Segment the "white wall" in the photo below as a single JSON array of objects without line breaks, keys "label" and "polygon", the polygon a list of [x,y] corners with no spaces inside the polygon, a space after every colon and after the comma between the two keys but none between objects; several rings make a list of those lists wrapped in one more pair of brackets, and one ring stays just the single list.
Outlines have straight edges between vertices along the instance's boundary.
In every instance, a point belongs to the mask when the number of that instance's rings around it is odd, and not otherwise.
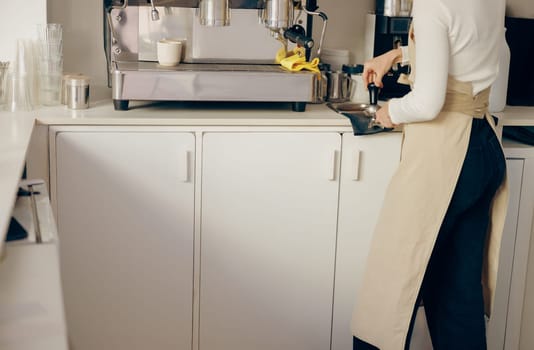
[{"label": "white wall", "polygon": [[106,63],[103,45],[103,26],[102,22],[103,0],[48,0],[48,23],[60,23],[64,26],[63,35],[64,73],[82,73],[91,76],[91,85],[101,85],[103,86],[107,84]]},{"label": "white wall", "polygon": [[46,23],[46,0],[33,0],[25,1],[23,6],[17,1],[12,1],[2,0],[0,6],[0,61],[13,61],[15,58],[15,44],[17,39],[22,38],[32,38],[36,37],[36,24],[41,24]]},{"label": "white wall", "polygon": [[[324,47],[328,48],[347,49],[351,50],[351,63],[363,63],[365,19],[367,13],[374,9],[375,4],[375,0],[318,0],[319,10],[325,12],[329,18]],[[314,19],[314,34],[318,42],[322,23],[321,19]]]}]

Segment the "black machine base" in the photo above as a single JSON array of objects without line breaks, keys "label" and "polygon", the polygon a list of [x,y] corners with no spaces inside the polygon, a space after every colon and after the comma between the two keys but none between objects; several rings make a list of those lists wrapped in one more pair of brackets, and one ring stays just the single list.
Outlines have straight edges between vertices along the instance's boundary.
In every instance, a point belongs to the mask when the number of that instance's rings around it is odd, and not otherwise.
[{"label": "black machine base", "polygon": [[306,108],[307,103],[305,102],[292,102],[292,111],[297,112],[304,112]]},{"label": "black machine base", "polygon": [[[113,103],[115,111],[127,111],[129,108],[129,100],[123,100],[113,99]],[[297,112],[304,112],[306,109],[307,102],[293,102],[292,101],[291,106],[292,111]]]},{"label": "black machine base", "polygon": [[124,111],[128,110],[129,100],[119,100],[113,99],[114,109],[120,111]]}]

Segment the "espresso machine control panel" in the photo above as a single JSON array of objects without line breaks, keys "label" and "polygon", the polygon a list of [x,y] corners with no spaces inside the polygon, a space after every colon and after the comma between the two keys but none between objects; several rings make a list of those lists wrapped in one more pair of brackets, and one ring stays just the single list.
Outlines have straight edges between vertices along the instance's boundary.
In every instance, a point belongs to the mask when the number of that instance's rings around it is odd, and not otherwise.
[{"label": "espresso machine control panel", "polygon": [[[282,48],[289,50],[296,45],[305,47],[309,57],[319,54],[326,27],[326,14],[317,11],[316,1],[292,0],[104,0],[104,33],[106,57],[108,62],[109,81],[116,109],[126,110],[130,100],[207,101],[230,101],[293,102],[293,110],[304,110],[306,103],[314,102],[318,76],[310,71],[289,72],[274,62],[277,52]],[[160,66],[157,61],[157,42],[162,39],[176,39],[183,43],[182,62],[174,67]],[[323,28],[319,42],[319,50],[315,50],[315,40],[311,37],[313,20],[316,16],[322,18]]]}]

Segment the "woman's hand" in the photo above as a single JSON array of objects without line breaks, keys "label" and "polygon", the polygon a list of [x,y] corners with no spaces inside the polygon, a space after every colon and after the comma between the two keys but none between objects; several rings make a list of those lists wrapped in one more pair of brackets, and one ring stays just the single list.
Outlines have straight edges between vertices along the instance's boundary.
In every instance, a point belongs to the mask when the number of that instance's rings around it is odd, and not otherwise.
[{"label": "woman's hand", "polygon": [[385,103],[381,108],[377,110],[375,114],[376,122],[386,128],[393,128],[398,126],[397,124],[393,124],[393,123],[389,114],[389,107],[388,103]]},{"label": "woman's hand", "polygon": [[365,62],[364,65],[364,69],[362,75],[363,80],[366,87],[369,83],[374,82],[378,87],[383,88],[382,77],[390,70],[394,63],[399,62],[402,58],[402,50],[398,48],[389,51],[383,54]]}]

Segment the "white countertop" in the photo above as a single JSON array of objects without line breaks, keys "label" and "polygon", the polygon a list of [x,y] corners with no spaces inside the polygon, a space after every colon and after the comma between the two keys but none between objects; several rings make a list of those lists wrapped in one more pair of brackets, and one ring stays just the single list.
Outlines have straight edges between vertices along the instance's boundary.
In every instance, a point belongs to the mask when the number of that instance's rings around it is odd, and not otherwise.
[{"label": "white countertop", "polygon": [[506,106],[503,112],[494,113],[502,122],[502,126],[534,126],[534,107],[518,106]]},{"label": "white countertop", "polygon": [[332,111],[324,105],[308,105],[305,112],[292,112],[289,104],[267,103],[241,103],[161,102],[155,103],[131,102],[130,111],[114,111],[111,103],[106,101],[92,105],[90,109],[84,110],[70,110],[63,107],[43,108],[36,112],[38,122],[49,125],[171,125],[194,126],[323,126],[332,126],[351,127],[348,119]]},{"label": "white countertop", "polygon": [[[335,127],[342,131],[351,132],[350,121],[343,116],[335,113],[324,105],[307,104],[306,112],[300,113],[291,111],[289,104],[266,103],[201,103],[171,102],[167,103],[131,102],[130,111],[114,111],[112,103],[108,98],[91,104],[89,109],[76,111],[67,109],[65,106],[45,107],[29,112],[0,112],[0,247],[2,246],[14,203],[17,190],[34,124],[38,123],[48,125],[163,125],[186,126],[242,126]],[[502,125],[534,125],[534,107],[507,107],[503,112],[495,114],[502,120]],[[110,92],[106,89],[100,89],[98,96],[105,97]]]}]

